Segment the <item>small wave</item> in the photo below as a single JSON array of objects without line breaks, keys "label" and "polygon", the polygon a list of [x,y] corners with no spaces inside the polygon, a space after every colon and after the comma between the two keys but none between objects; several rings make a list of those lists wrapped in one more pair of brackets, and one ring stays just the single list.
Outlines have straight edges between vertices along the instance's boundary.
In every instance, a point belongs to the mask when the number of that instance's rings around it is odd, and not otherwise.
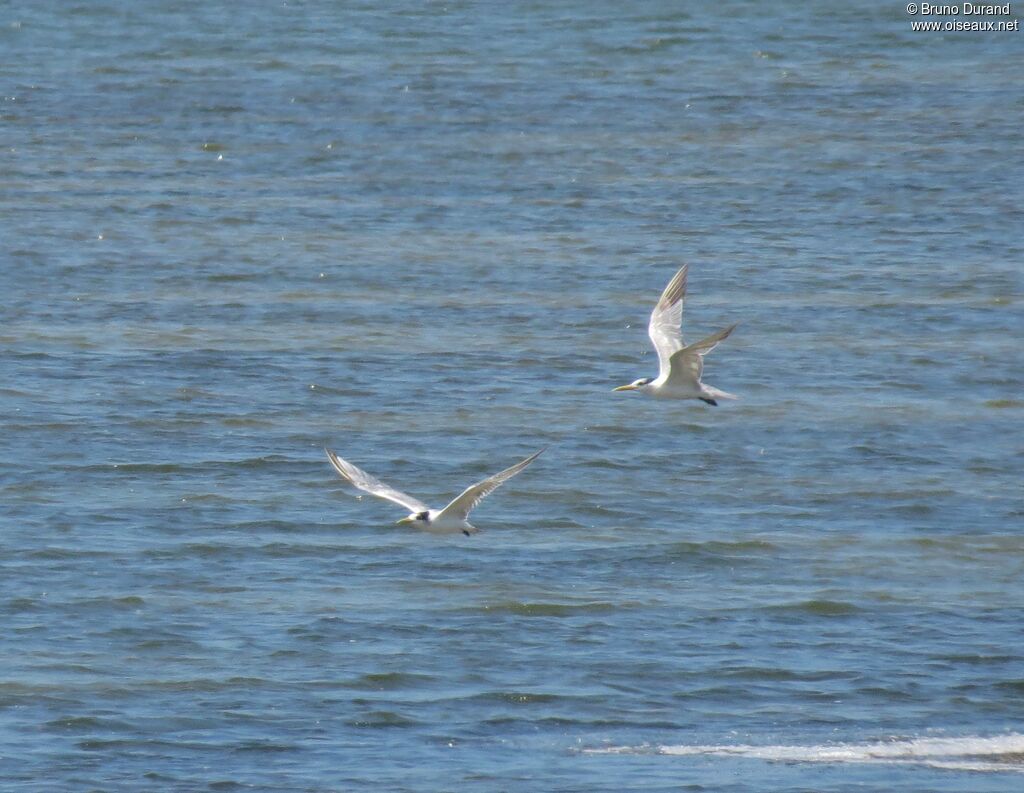
[{"label": "small wave", "polygon": [[264,456],[235,460],[212,459],[196,461],[189,463],[152,463],[130,462],[82,466],[74,470],[84,471],[108,470],[112,467],[122,473],[192,473],[225,468],[239,468],[247,470],[254,470],[273,467],[294,462],[291,458],[281,455],[272,454]]},{"label": "small wave", "polygon": [[219,419],[223,425],[234,427],[251,427],[249,428],[269,427],[273,426],[273,421],[263,418],[251,416],[226,416]]},{"label": "small wave", "polygon": [[995,684],[996,688],[1007,691],[1009,693],[1015,696],[1019,696],[1024,694],[1024,679],[1011,680],[1001,681]]},{"label": "small wave", "polygon": [[300,747],[296,744],[287,743],[265,740],[250,740],[232,748],[234,752],[257,752],[261,753],[274,752],[290,752],[298,750]]},{"label": "small wave", "polygon": [[391,711],[374,711],[367,714],[362,718],[348,722],[351,726],[359,728],[375,728],[408,727],[417,726],[418,722],[415,720]]},{"label": "small wave", "polygon": [[454,697],[450,701],[468,702],[491,705],[516,705],[550,704],[557,703],[575,704],[585,701],[585,697],[539,692],[517,691],[488,691],[470,695],[466,697]]},{"label": "small wave", "polygon": [[738,679],[754,681],[814,682],[856,678],[861,673],[845,670],[833,670],[799,671],[778,667],[745,666],[733,668],[726,668],[722,670],[722,676],[729,679]]},{"label": "small wave", "polygon": [[316,392],[321,395],[335,395],[359,398],[373,398],[375,393],[369,390],[352,386],[329,386],[318,383],[309,383],[309,389]]},{"label": "small wave", "polygon": [[1024,400],[1010,399],[993,399],[983,403],[984,407],[997,409],[1016,408],[1024,407]]},{"label": "small wave", "polygon": [[262,276],[251,273],[223,273],[219,274],[212,274],[207,276],[206,280],[212,283],[232,283],[241,282],[258,281]]},{"label": "small wave", "polygon": [[181,503],[196,504],[218,504],[227,505],[236,503],[237,499],[216,493],[193,493],[181,498]]},{"label": "small wave", "polygon": [[[556,716],[538,717],[530,715],[518,715],[513,713],[483,719],[482,723],[489,726],[505,728],[513,725],[526,726],[532,730],[552,729],[557,730],[588,729],[606,730],[633,729],[679,730],[683,727],[678,721],[644,718],[631,719],[627,717],[589,718],[578,716]],[[632,749],[625,747],[619,750],[584,750],[584,753],[633,753]],[[638,747],[634,753],[657,753],[650,747]]]},{"label": "small wave", "polygon": [[711,541],[678,541],[671,544],[663,553],[664,557],[673,558],[699,557],[711,561],[717,560],[731,564],[746,559],[753,559],[763,555],[770,555],[778,553],[778,548],[771,543],[759,540],[752,540],[731,542],[715,540]]},{"label": "small wave", "polygon": [[778,605],[770,605],[763,608],[764,611],[779,613],[805,613],[810,615],[834,617],[847,616],[859,613],[863,610],[856,605],[848,602],[823,599],[813,599],[805,601]]},{"label": "small wave", "polygon": [[109,558],[114,555],[106,552],[90,551],[79,548],[68,548],[52,546],[47,547],[27,552],[26,557],[32,559],[54,561],[72,559],[80,561],[87,559],[97,560]]},{"label": "small wave", "polygon": [[485,613],[505,613],[518,616],[539,617],[565,617],[583,614],[596,614],[612,612],[616,611],[620,606],[612,603],[596,601],[590,602],[568,603],[506,601],[485,605],[479,608]]},{"label": "small wave", "polygon": [[51,720],[42,725],[44,729],[57,732],[89,732],[97,730],[127,730],[132,728],[132,723],[105,717],[91,716],[70,716]]},{"label": "small wave", "polygon": [[637,754],[655,754],[679,756],[709,756],[750,758],[774,762],[906,764],[927,766],[939,769],[982,772],[1009,772],[1024,773],[1024,734],[1008,734],[995,737],[966,736],[955,738],[916,738],[874,742],[797,745],[674,745],[623,747],[612,747],[584,750],[588,753]]},{"label": "small wave", "polygon": [[[344,684],[347,688],[378,691],[400,690],[429,684],[436,681],[432,676],[419,674],[395,672],[386,672],[384,673],[370,673],[362,675],[356,679]],[[329,685],[333,688],[336,684],[330,680]]]},{"label": "small wave", "polygon": [[72,602],[74,606],[80,608],[94,608],[105,609],[111,607],[129,609],[137,609],[146,604],[142,597],[134,595],[124,595],[126,596],[96,597],[81,598]]},{"label": "small wave", "polygon": [[978,653],[950,653],[932,656],[936,660],[957,664],[976,665],[998,665],[1010,663],[1016,659],[1016,656],[1010,654],[996,653],[992,654]]}]

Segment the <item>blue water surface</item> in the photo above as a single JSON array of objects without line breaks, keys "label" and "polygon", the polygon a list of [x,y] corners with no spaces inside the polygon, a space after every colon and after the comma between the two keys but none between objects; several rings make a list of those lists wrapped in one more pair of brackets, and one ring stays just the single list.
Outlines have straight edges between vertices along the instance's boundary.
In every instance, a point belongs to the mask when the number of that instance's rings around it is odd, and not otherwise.
[{"label": "blue water surface", "polygon": [[[512,2],[286,2],[254,4],[143,1],[0,5],[0,416],[0,787],[6,790],[501,791],[1016,791],[1024,784],[1024,442],[1024,275],[1024,33],[912,32],[904,4]],[[657,371],[645,324],[660,290],[683,261],[691,264],[683,332],[692,340],[739,321],[739,329],[706,359],[705,380],[741,398],[719,406],[655,401],[610,389]],[[431,536],[393,525],[402,510],[354,491],[329,468],[323,446],[437,507],[468,485],[548,445],[545,455],[473,512],[480,535]]]}]

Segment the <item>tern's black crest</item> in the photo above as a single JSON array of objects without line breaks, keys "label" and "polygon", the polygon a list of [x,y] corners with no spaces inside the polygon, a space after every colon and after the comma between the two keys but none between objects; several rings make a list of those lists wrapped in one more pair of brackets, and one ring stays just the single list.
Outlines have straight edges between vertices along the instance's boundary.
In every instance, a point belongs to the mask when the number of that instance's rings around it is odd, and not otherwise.
[{"label": "tern's black crest", "polygon": [[638,385],[647,385],[654,381],[652,380],[655,378],[643,378],[638,381]]},{"label": "tern's black crest", "polygon": [[427,521],[429,517],[429,514],[426,510],[415,515],[415,519],[425,521]]},{"label": "tern's black crest", "polygon": [[701,401],[713,406],[717,406],[718,405],[717,401],[713,399],[706,398],[700,397]]}]

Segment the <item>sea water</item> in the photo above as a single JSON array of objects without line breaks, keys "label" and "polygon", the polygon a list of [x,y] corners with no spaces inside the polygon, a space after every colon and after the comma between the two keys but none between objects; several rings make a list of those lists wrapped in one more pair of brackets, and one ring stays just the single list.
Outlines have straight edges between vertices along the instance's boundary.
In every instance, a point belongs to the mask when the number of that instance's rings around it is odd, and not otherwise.
[{"label": "sea water", "polygon": [[[235,3],[146,1],[9,4],[0,9],[0,415],[0,786],[7,790],[502,791],[1011,791],[1024,787],[1024,444],[1022,438],[1024,63],[1021,34],[913,33],[903,4],[317,2]],[[691,264],[683,333],[692,341],[737,321],[740,328],[706,358],[705,381],[741,398],[719,404],[657,402],[610,389],[658,371],[645,326],[658,294],[683,261]],[[323,446],[434,506],[543,446],[546,454],[473,511],[479,535],[436,537],[393,525],[405,512],[344,484],[326,462]]]}]

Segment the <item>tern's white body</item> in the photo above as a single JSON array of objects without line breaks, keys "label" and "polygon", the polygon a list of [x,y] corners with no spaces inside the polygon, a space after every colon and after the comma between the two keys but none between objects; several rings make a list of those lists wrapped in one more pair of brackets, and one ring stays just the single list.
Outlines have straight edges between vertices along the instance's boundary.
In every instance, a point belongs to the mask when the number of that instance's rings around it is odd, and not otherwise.
[{"label": "tern's white body", "polygon": [[733,332],[736,324],[688,346],[683,341],[681,331],[682,314],[688,266],[684,265],[668,283],[651,315],[648,331],[659,358],[659,375],[655,378],[643,378],[613,390],[618,391],[637,391],[657,398],[670,399],[699,399],[711,405],[717,405],[717,398],[736,399],[733,395],[701,382],[704,356]]},{"label": "tern's white body", "polygon": [[479,502],[503,483],[520,472],[542,453],[543,449],[514,465],[488,478],[470,486],[441,510],[431,509],[416,498],[390,487],[366,472],[342,459],[330,450],[324,449],[333,467],[346,481],[363,491],[398,504],[412,511],[409,516],[400,520],[399,524],[414,524],[427,531],[440,534],[463,533],[467,536],[479,530],[468,522],[468,514]]}]

